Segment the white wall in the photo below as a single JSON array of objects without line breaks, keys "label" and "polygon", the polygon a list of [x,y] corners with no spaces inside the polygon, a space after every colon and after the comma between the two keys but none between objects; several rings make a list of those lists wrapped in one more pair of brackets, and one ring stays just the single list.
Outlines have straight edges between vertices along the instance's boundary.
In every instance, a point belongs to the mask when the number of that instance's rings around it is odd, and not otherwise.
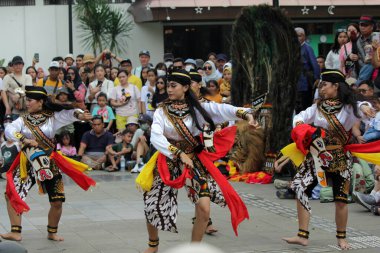
[{"label": "white wall", "polygon": [[[38,66],[47,68],[52,58],[56,56],[65,56],[69,52],[68,18],[68,5],[43,5],[43,0],[36,0],[36,6],[14,7],[0,7],[0,21],[2,25],[0,41],[0,59],[5,58],[7,63],[16,55],[22,56],[25,62],[25,66],[30,66],[34,53],[40,53],[40,62]],[[123,58],[130,58],[135,66],[139,65],[138,56],[138,52],[142,49],[150,50],[151,54],[151,62],[156,63],[162,60],[164,48],[163,41],[163,25],[160,23],[144,23],[135,25],[130,37],[127,41],[127,55],[119,55]],[[74,55],[92,51],[82,47],[80,40],[80,32],[77,27],[78,25],[74,15],[73,26],[73,39]],[[127,4],[115,4],[111,6],[114,6],[125,10],[130,6]]]}]

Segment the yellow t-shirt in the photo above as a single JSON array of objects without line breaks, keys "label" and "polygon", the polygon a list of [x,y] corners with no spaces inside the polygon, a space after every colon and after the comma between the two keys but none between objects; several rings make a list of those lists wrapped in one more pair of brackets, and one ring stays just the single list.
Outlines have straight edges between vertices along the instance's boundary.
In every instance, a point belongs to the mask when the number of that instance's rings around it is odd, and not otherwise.
[{"label": "yellow t-shirt", "polygon": [[228,82],[223,79],[223,80],[220,85],[220,94],[224,94],[223,93],[231,90],[231,86],[229,82]]},{"label": "yellow t-shirt", "polygon": [[[128,83],[134,84],[139,90],[140,92],[142,87],[142,83],[141,79],[134,75],[131,75],[128,79]],[[118,78],[117,77],[114,81],[114,87],[118,86],[119,84],[120,86],[120,82]]]},{"label": "yellow t-shirt", "polygon": [[[61,81],[62,80],[58,80],[58,83],[55,81],[50,80],[50,78],[47,78],[46,82],[44,87],[48,94],[49,95],[56,94],[59,88],[61,88],[63,85]],[[43,79],[39,79],[37,83],[37,87],[38,86],[42,87],[43,85]]]}]

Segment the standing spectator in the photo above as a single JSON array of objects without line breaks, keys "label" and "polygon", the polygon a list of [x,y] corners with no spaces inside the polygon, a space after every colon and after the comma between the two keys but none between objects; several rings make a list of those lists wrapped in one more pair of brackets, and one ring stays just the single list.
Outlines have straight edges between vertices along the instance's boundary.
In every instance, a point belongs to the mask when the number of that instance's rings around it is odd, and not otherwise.
[{"label": "standing spectator", "polygon": [[341,48],[339,53],[340,63],[341,61],[340,70],[346,75],[346,79],[351,77],[357,79],[359,71],[358,55],[357,40],[360,34],[358,24],[354,23],[350,23],[347,27],[347,34],[349,39],[348,43],[344,44]]},{"label": "standing spectator", "polygon": [[357,82],[358,85],[361,81],[371,79],[372,73],[374,69],[371,63],[372,57],[372,33],[375,28],[375,22],[373,17],[364,15],[360,17],[360,21],[359,25],[361,36],[357,39],[357,44],[359,56],[359,60],[358,61],[360,66],[360,70]]},{"label": "standing spectator", "polygon": [[20,56],[15,56],[12,60],[12,64],[13,72],[5,76],[3,80],[1,96],[6,109],[5,114],[13,114],[13,119],[15,119],[21,114],[25,112],[25,86],[32,86],[32,79],[30,75],[23,73],[24,61]]},{"label": "standing spectator", "polygon": [[326,58],[322,55],[318,55],[316,59],[319,66],[320,70],[321,71],[326,68],[325,64]]},{"label": "standing spectator", "polygon": [[65,84],[66,76],[67,76],[67,72],[65,68],[63,67],[62,66],[59,70],[58,79],[59,77],[59,80],[63,83],[61,84]]},{"label": "standing spectator", "polygon": [[219,78],[218,79],[222,78],[223,76],[223,70],[224,70],[223,68],[226,63],[227,63],[228,59],[226,55],[222,53],[217,55],[217,61],[216,65],[217,69],[216,73],[217,73]]},{"label": "standing spectator", "polygon": [[[78,71],[76,67],[73,66],[67,69],[67,76],[65,85],[70,93],[70,97],[73,97],[77,103],[80,103],[83,107],[86,93],[86,86],[82,81]],[[83,110],[84,108],[81,107]]]},{"label": "standing spectator", "polygon": [[4,78],[7,73],[7,69],[4,67],[0,67],[0,79],[4,79]]},{"label": "standing spectator", "polygon": [[78,155],[82,162],[88,165],[92,168],[96,170],[102,169],[102,164],[106,162],[106,156],[105,154],[107,147],[113,144],[114,140],[112,133],[111,133],[104,128],[103,117],[101,116],[94,116],[92,120],[92,130],[88,131],[83,135],[78,153]]},{"label": "standing spectator", "polygon": [[118,165],[120,164],[121,156],[124,156],[126,162],[127,161],[132,161],[133,146],[131,145],[131,141],[133,136],[133,132],[132,131],[128,129],[124,129],[122,133],[121,132],[122,138],[122,142],[107,147],[107,152],[108,158],[111,163],[112,164],[105,169],[109,172],[114,172],[119,170]]},{"label": "standing spectator", "polygon": [[140,63],[141,65],[137,67],[132,70],[132,74],[136,76],[141,76],[141,72],[143,67],[147,67],[149,66],[150,56],[150,52],[147,50],[142,50],[141,52],[140,50],[139,57]]},{"label": "standing spectator", "polygon": [[87,102],[92,104],[91,111],[93,107],[97,102],[96,99],[97,95],[101,92],[105,93],[108,98],[111,91],[114,87],[114,83],[106,78],[105,75],[105,69],[103,65],[96,65],[94,69],[94,71],[96,79],[92,82],[89,84],[86,96]]},{"label": "standing spectator", "polygon": [[163,59],[165,64],[167,68],[173,64],[174,56],[172,53],[165,53]]},{"label": "standing spectator", "polygon": [[142,86],[146,85],[147,81],[147,73],[150,68],[148,67],[143,67],[140,75],[141,83],[142,81]]},{"label": "standing spectator", "polygon": [[58,57],[55,57],[51,60],[53,61],[57,61],[59,64],[59,68],[60,68],[64,67],[64,59],[60,56],[56,56]]},{"label": "standing spectator", "polygon": [[175,58],[173,64],[173,70],[177,70],[184,69],[185,65],[184,60],[181,58]]},{"label": "standing spectator", "polygon": [[334,43],[326,58],[326,60],[325,65],[327,69],[335,69],[339,70],[340,68],[340,63],[339,54],[340,48],[348,42],[348,35],[346,31],[346,30],[339,29],[336,33],[335,36]]},{"label": "standing spectator", "polygon": [[148,80],[147,84],[143,87],[142,86],[141,95],[140,108],[140,112],[144,114],[147,114],[152,117],[155,109],[152,105],[153,94],[155,93],[157,77],[157,73],[156,73],[155,69],[149,69],[147,73],[148,73]]},{"label": "standing spectator", "polygon": [[38,80],[43,79],[45,76],[45,72],[43,68],[42,67],[38,67],[37,70],[37,79],[38,79],[37,81],[38,83]]},{"label": "standing spectator", "polygon": [[299,79],[297,91],[296,112],[297,113],[301,112],[307,108],[312,104],[313,100],[313,90],[315,81],[319,79],[320,71],[319,67],[316,60],[313,50],[306,42],[306,37],[304,29],[298,26],[295,30],[297,34],[299,42],[301,46],[301,51],[302,71]]},{"label": "standing spectator", "polygon": [[157,76],[166,76],[167,74],[167,68],[165,64],[166,63],[160,62],[156,65],[155,69],[157,72]]},{"label": "standing spectator", "polygon": [[191,71],[189,70],[196,69],[197,67],[196,63],[194,59],[188,58],[190,59],[185,59],[187,60],[183,63],[185,63],[185,67],[184,69],[189,72]]},{"label": "standing spectator", "polygon": [[119,132],[124,129],[127,121],[129,117],[136,117],[139,113],[140,92],[136,86],[132,84],[128,83],[128,73],[124,70],[119,70],[118,77],[120,81],[120,85],[112,89],[109,97],[111,102],[111,106],[115,107],[116,115],[116,127]]},{"label": "standing spectator", "polygon": [[[117,72],[118,74],[119,69],[118,67],[114,67],[111,69],[110,80],[113,81],[114,81],[114,86],[120,85],[119,84],[120,82],[118,81],[118,85],[117,83],[116,85],[115,80],[118,80],[117,77]],[[140,78],[140,82],[141,84],[141,80]]]},{"label": "standing spectator", "polygon": [[37,70],[34,68],[36,67],[30,66],[26,69],[26,74],[29,74],[31,76],[32,80],[33,87],[34,86],[36,86],[38,78],[37,77]]},{"label": "standing spectator", "polygon": [[214,64],[215,66],[217,63],[217,57],[216,53],[212,52],[210,52],[207,57],[207,60],[212,61]]},{"label": "standing spectator", "polygon": [[74,58],[73,54],[69,54],[65,57],[64,61],[66,64],[66,69],[73,66],[74,64]]},{"label": "standing spectator", "polygon": [[153,95],[152,102],[152,107],[156,109],[160,104],[168,98],[168,95],[166,90],[167,84],[167,80],[165,76],[159,76],[156,83],[156,87],[155,91]]},{"label": "standing spectator", "polygon": [[44,87],[48,95],[52,96],[57,94],[58,89],[62,87],[63,83],[62,82],[59,78],[60,69],[58,61],[54,61],[50,63],[49,70],[49,75],[47,78],[41,79],[37,82],[37,86]]},{"label": "standing spectator", "polygon": [[[87,54],[83,56],[84,73],[85,73],[87,74],[87,78],[89,83],[93,81],[94,81],[95,77],[94,72],[95,64],[96,60],[93,54]],[[83,81],[85,80],[81,75],[81,77]]]},{"label": "standing spectator", "polygon": [[79,56],[78,54],[75,61],[76,65],[75,63],[77,69],[79,70],[82,66],[83,68],[84,63],[83,62],[84,55],[83,54],[79,54]]},{"label": "standing spectator", "polygon": [[[126,70],[128,74],[128,82],[133,84],[141,91],[142,86],[142,82],[140,78],[132,74],[132,63],[130,59],[120,60],[120,65],[119,70]],[[119,78],[118,80],[117,75],[118,71],[116,71],[116,77],[114,81],[115,86],[118,86],[120,83]]]},{"label": "standing spectator", "polygon": [[111,107],[107,105],[107,96],[106,94],[101,92],[97,97],[97,105],[93,108],[92,113],[93,116],[98,115],[102,116],[103,117],[103,121],[105,125],[106,130],[109,131],[112,129],[113,123],[115,119],[115,116]]},{"label": "standing spectator", "polygon": [[216,80],[216,82],[219,78],[218,74],[216,73],[216,69],[215,65],[213,61],[208,60],[208,61],[205,62],[203,66],[204,74],[203,78],[206,83],[211,80]]}]

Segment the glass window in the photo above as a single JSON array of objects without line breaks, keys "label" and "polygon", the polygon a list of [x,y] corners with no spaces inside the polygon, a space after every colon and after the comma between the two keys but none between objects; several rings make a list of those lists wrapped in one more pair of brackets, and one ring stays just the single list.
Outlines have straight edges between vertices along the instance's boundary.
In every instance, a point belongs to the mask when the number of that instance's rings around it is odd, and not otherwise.
[{"label": "glass window", "polygon": [[35,0],[1,0],[0,2],[0,6],[28,6],[35,5]]}]

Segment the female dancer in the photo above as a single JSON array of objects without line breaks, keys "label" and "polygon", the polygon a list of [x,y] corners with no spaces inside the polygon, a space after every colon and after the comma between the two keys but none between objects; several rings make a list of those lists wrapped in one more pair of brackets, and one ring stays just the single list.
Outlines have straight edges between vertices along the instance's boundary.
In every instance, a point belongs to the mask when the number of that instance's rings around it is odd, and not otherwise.
[{"label": "female dancer", "polygon": [[39,187],[40,193],[47,193],[49,197],[50,209],[48,216],[48,239],[56,241],[61,241],[64,239],[56,234],[62,211],[62,204],[65,200],[64,188],[61,172],[62,171],[70,177],[81,187],[86,190],[91,186],[95,185],[94,181],[82,173],[88,166],[74,161],[65,157],[54,151],[55,145],[53,140],[56,130],[75,121],[82,120],[91,120],[91,114],[77,109],[57,111],[62,107],[55,106],[47,102],[47,91],[42,87],[26,86],[26,105],[28,112],[26,115],[20,117],[5,128],[6,137],[15,141],[21,142],[23,146],[22,150],[7,173],[6,202],[11,225],[11,232],[0,236],[5,239],[19,241],[22,239],[21,234],[21,217],[22,213],[29,210],[28,206],[24,201],[29,191],[36,182]]},{"label": "female dancer", "polygon": [[[352,165],[352,158],[350,152],[346,152],[344,147],[347,145],[350,139],[350,132],[352,127],[359,117],[359,110],[366,115],[369,116],[373,114],[369,103],[365,102],[358,103],[355,98],[355,94],[345,82],[345,77],[343,73],[338,70],[325,69],[321,74],[321,80],[318,89],[322,99],[318,104],[314,104],[294,117],[293,125],[298,127],[293,130],[292,137],[297,135],[297,129],[302,130],[309,126],[301,124],[312,124],[316,127],[323,128],[326,134],[324,141],[330,157],[324,156],[326,163],[323,168],[327,178],[332,180],[333,184],[333,192],[335,203],[335,219],[337,230],[336,236],[339,247],[344,250],[349,248],[346,238],[346,230],[348,215],[347,200],[350,184]],[[292,181],[291,188],[297,193],[297,206],[299,226],[299,231],[296,237],[282,239],[291,244],[308,245],[309,234],[308,229],[310,217],[310,207],[308,201],[308,196],[311,191],[318,181],[315,175],[315,171],[318,163],[314,162],[313,158],[307,155],[305,161]],[[303,142],[307,142],[305,137]]]},{"label": "female dancer", "polygon": [[[232,146],[236,128],[229,128],[218,133],[214,140],[216,153],[205,152],[200,137],[203,125],[213,130],[215,129],[214,121],[217,123],[231,120],[246,119],[254,127],[259,127],[247,109],[237,108],[232,106],[213,103],[199,103],[198,99],[191,90],[191,78],[185,70],[177,70],[170,74],[167,90],[169,99],[160,106],[155,113],[151,133],[151,142],[159,152],[154,172],[154,180],[151,188],[144,193],[145,210],[149,240],[149,247],[144,253],[157,252],[159,243],[158,230],[177,232],[176,222],[177,216],[177,190],[186,184],[188,196],[195,205],[196,218],[194,224],[192,234],[192,241],[201,241],[209,221],[210,205],[211,201],[223,207],[227,205],[230,209],[233,228],[236,234],[238,224],[249,216],[247,210],[241,199],[214,165],[212,161],[224,156]],[[222,138],[225,133],[225,139],[218,142],[218,137]]]}]

